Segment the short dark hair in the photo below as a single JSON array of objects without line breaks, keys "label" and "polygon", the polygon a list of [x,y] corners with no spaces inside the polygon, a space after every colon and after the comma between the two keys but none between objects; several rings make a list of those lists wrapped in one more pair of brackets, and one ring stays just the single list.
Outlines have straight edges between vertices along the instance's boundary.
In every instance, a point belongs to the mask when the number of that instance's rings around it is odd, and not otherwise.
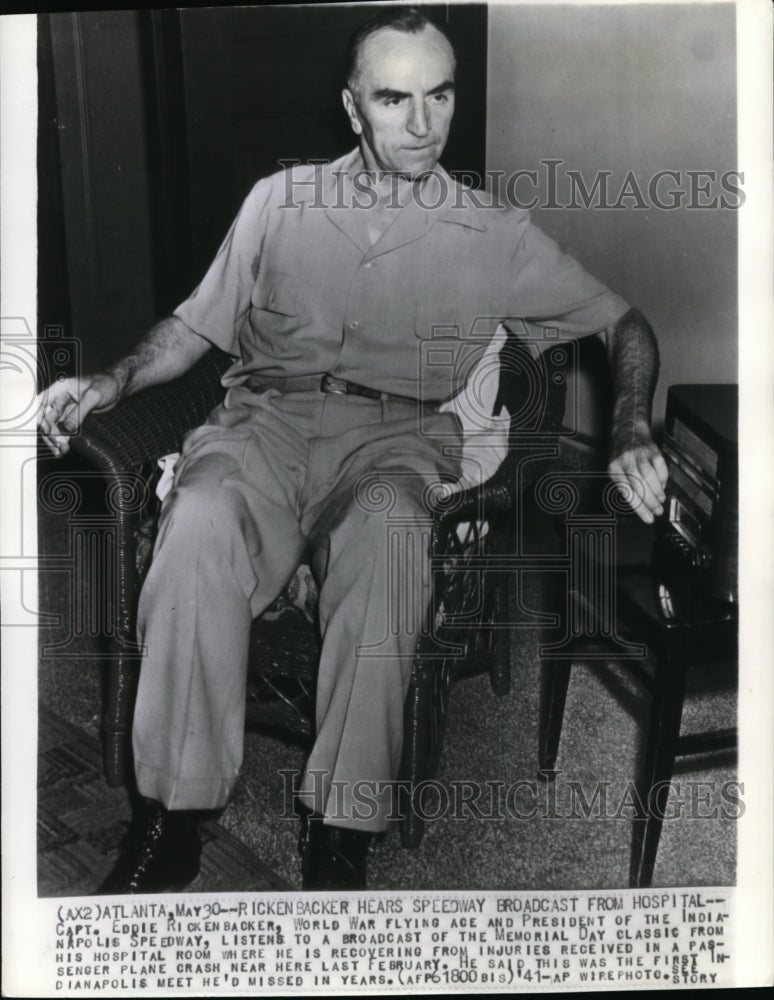
[{"label": "short dark hair", "polygon": [[360,52],[366,40],[381,30],[389,29],[409,34],[418,34],[428,27],[435,29],[445,38],[453,50],[452,44],[445,30],[415,7],[394,7],[379,12],[367,21],[354,33],[348,45],[345,82],[350,88],[356,76]]}]

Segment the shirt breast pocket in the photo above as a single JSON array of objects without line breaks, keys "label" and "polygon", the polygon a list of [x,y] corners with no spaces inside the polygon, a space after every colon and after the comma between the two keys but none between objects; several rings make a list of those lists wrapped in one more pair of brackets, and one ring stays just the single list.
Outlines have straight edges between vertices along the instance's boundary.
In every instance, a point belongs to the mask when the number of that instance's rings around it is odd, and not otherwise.
[{"label": "shirt breast pocket", "polygon": [[259,274],[251,295],[250,308],[251,325],[265,337],[288,334],[310,322],[312,304],[310,298],[310,290],[303,280],[288,272],[268,271]]},{"label": "shirt breast pocket", "polygon": [[414,318],[414,332],[416,337],[421,340],[443,339],[454,338],[458,339],[462,336],[465,319],[462,309],[449,300],[431,305],[420,301],[416,303]]}]

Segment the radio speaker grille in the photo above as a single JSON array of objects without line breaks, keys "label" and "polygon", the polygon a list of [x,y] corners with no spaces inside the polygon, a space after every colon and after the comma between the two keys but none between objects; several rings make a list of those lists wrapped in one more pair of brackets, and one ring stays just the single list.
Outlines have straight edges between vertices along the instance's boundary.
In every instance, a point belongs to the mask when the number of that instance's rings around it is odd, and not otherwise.
[{"label": "radio speaker grille", "polygon": [[707,443],[700,438],[679,419],[675,417],[672,433],[676,445],[685,455],[711,476],[715,476],[718,468],[718,454]]},{"label": "radio speaker grille", "polygon": [[713,502],[711,498],[688,476],[676,464],[672,463],[670,471],[674,483],[689,497],[695,502],[708,518],[712,518]]}]

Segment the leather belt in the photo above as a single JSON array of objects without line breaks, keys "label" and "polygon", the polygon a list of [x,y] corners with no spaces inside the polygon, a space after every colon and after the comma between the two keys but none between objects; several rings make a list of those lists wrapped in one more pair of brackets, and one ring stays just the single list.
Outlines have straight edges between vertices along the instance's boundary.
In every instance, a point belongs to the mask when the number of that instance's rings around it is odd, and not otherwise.
[{"label": "leather belt", "polygon": [[357,396],[378,401],[397,402],[425,408],[437,408],[438,403],[433,401],[424,402],[415,398],[372,389],[333,375],[329,372],[319,376],[277,377],[267,377],[253,376],[247,383],[250,389],[257,392],[263,392],[273,389],[282,393],[305,391],[319,391],[326,394]]}]

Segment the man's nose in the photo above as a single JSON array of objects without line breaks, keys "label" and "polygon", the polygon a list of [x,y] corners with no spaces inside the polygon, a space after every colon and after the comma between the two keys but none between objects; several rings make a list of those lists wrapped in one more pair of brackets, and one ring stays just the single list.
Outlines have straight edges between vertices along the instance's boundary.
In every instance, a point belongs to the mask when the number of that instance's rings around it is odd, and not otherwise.
[{"label": "man's nose", "polygon": [[430,128],[427,111],[424,101],[412,101],[409,118],[407,124],[407,128],[410,133],[418,137],[424,137],[429,133]]}]

